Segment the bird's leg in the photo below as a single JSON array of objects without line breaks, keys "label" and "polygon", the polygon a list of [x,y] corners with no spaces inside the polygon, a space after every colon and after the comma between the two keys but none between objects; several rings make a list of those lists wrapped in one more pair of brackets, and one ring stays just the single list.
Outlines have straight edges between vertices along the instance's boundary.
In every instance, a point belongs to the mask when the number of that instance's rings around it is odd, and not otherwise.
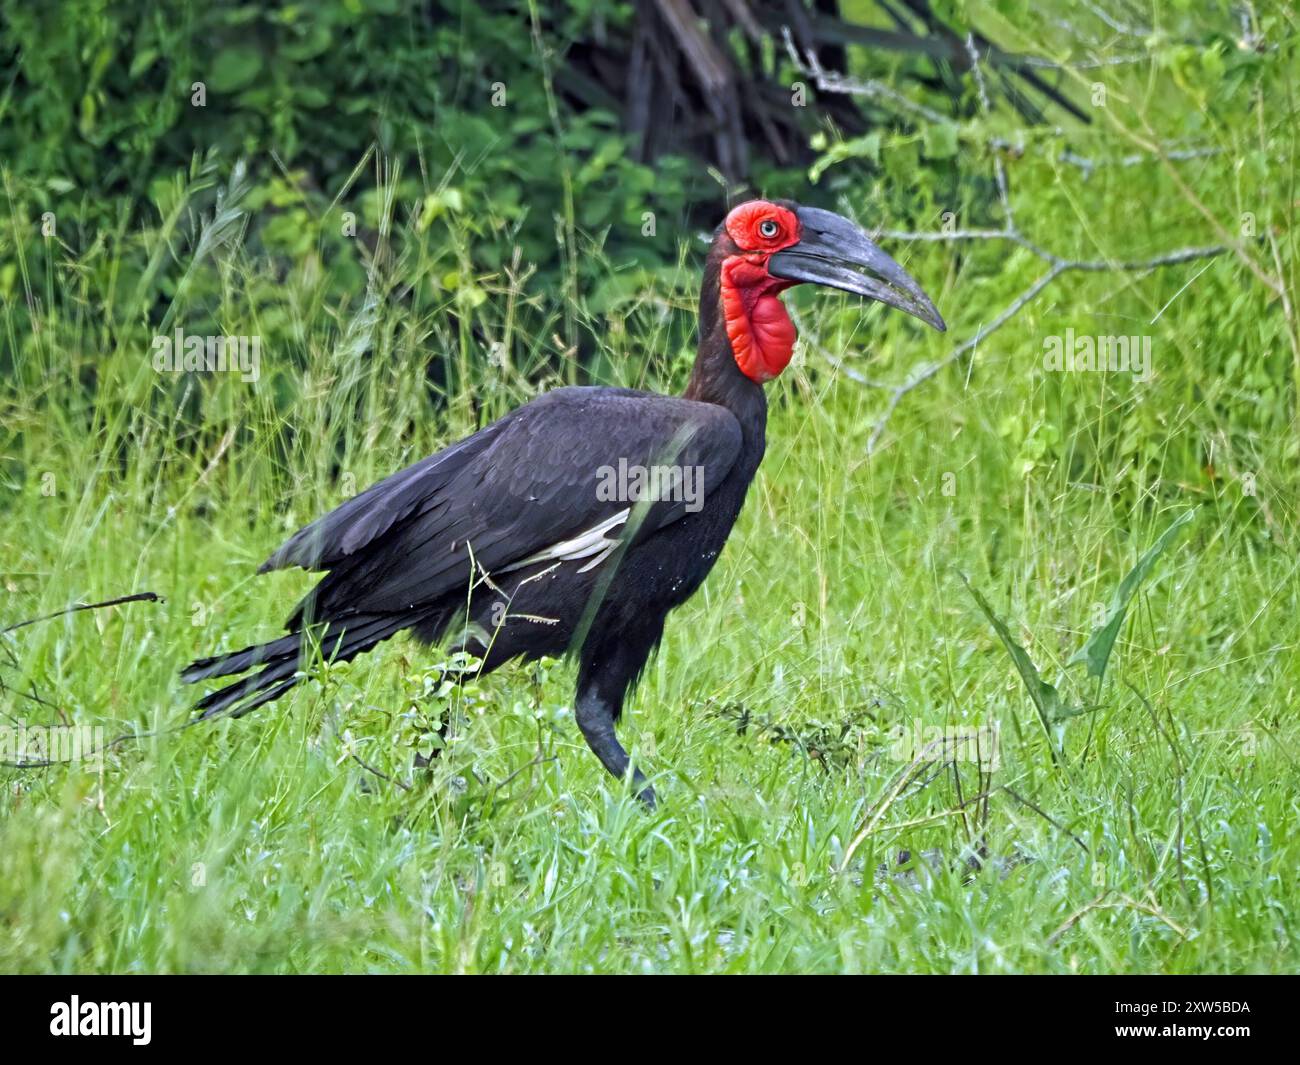
[{"label": "bird's leg", "polygon": [[[616,710],[603,700],[594,690],[589,689],[578,696],[576,710],[577,722],[589,746],[605,767],[616,778],[620,780],[626,778],[630,760],[629,756],[617,739],[614,725]],[[653,789],[639,769],[633,768],[632,783],[642,801],[652,810],[656,804],[656,797]]]}]

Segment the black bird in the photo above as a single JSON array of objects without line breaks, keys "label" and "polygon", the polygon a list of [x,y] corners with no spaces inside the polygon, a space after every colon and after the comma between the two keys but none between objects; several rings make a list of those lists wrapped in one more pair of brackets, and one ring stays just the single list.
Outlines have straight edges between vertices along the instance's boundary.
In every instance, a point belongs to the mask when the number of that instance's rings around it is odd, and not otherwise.
[{"label": "black bird", "polygon": [[[288,619],[286,637],[194,662],[181,673],[187,683],[258,670],[196,703],[202,717],[239,716],[282,695],[297,683],[311,642],[326,660],[347,661],[406,629],[422,641],[471,652],[488,672],[508,661],[576,653],[579,664],[575,718],[591,749],[614,777],[625,777],[630,759],[614,733],[626,697],[661,638],[666,615],[693,595],[722,551],[765,450],[766,402],[763,385],[787,367],[796,333],[778,294],[801,281],[829,285],[903,310],[942,331],[945,323],[917,283],[856,226],[837,214],[780,200],[752,200],[733,209],[714,235],[700,291],[698,355],[681,398],[612,387],[565,387],[544,394],[473,435],[379,482],[293,535],[258,572],[294,566],[326,573]],[[653,806],[655,795],[638,769],[632,780],[642,799]]]}]

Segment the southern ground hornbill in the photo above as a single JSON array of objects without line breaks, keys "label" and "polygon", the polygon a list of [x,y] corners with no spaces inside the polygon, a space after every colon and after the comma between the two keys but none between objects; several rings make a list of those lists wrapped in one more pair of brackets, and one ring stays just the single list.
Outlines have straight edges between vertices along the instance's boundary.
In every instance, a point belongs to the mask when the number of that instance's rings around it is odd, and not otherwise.
[{"label": "southern ground hornbill", "polygon": [[[198,702],[202,716],[243,715],[295,686],[313,644],[325,660],[347,661],[406,629],[423,641],[472,652],[487,672],[510,660],[576,653],[579,664],[575,717],[585,739],[610,773],[624,778],[630,759],[614,734],[625,696],[660,640],[667,613],[693,595],[722,551],[765,450],[766,400],[762,384],[780,374],[791,358],[796,332],[778,294],[801,281],[822,283],[902,309],[942,331],[945,323],[915,281],[851,222],[829,211],[758,199],[734,208],[715,232],[700,295],[698,355],[681,398],[611,387],[566,387],[544,394],[475,434],[379,482],[294,535],[261,566],[261,572],[292,566],[326,573],[289,618],[286,637],[194,662],[181,675],[188,683],[256,671]],[[637,769],[633,786],[652,805],[654,792]]]}]

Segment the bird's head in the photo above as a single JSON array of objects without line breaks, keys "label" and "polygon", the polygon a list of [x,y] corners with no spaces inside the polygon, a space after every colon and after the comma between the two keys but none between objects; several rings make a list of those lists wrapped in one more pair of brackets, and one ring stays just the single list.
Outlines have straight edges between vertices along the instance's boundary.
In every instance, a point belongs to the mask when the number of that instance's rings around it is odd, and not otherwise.
[{"label": "bird's head", "polygon": [[838,214],[781,200],[751,200],[732,209],[717,232],[713,247],[719,261],[720,308],[737,365],[751,380],[761,383],[776,377],[787,365],[793,352],[795,329],[777,295],[797,283],[811,282],[848,291],[903,310],[942,332],[947,326],[920,286],[858,226]]}]

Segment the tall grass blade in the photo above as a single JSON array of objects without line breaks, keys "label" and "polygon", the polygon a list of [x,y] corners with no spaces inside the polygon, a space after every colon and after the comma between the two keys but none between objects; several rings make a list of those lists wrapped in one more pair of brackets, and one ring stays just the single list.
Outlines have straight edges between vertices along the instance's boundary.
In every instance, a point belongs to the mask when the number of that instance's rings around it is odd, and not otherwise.
[{"label": "tall grass blade", "polygon": [[1172,523],[1121,581],[1112,598],[1104,623],[1094,631],[1084,645],[1067,661],[1067,667],[1082,662],[1087,662],[1087,672],[1099,679],[1103,678],[1113,646],[1125,619],[1128,606],[1138,588],[1148,575],[1155,561],[1181,529],[1192,520],[1197,508],[1192,508],[1182,514]]}]

